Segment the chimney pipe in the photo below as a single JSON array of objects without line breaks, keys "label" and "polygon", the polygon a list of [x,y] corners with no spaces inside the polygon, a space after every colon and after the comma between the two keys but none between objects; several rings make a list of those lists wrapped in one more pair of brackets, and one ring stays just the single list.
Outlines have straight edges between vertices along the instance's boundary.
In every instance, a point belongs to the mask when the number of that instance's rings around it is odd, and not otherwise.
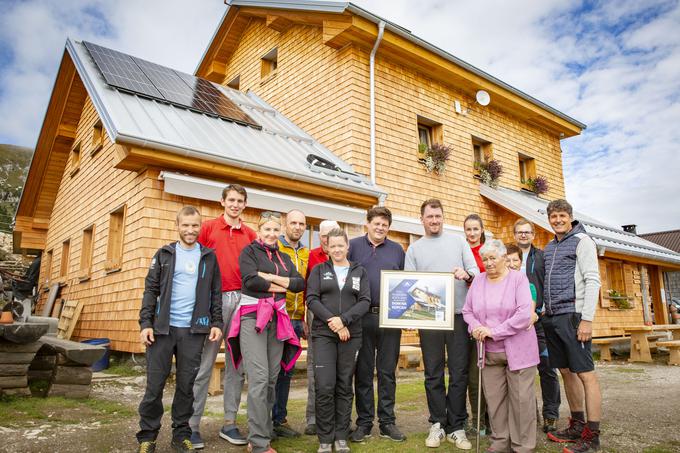
[{"label": "chimney pipe", "polygon": [[638,235],[637,234],[636,228],[638,226],[635,224],[630,224],[628,225],[623,225],[622,228],[624,231],[630,233]]}]

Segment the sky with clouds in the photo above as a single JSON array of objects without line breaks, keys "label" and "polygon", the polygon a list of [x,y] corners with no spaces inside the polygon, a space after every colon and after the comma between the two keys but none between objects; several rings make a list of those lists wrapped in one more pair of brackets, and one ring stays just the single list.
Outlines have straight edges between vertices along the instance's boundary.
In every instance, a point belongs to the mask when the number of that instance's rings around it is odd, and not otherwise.
[{"label": "sky with clouds", "polygon": [[[652,0],[641,1],[499,0],[488,1],[396,0],[355,0],[358,5],[408,29],[415,34],[588,125],[583,135],[562,141],[567,194],[576,209],[612,225],[638,224],[638,233],[680,228],[680,123],[680,1]],[[194,70],[226,9],[222,0],[59,0],[0,0],[0,142],[34,147],[67,37],[87,40],[190,73]]]}]

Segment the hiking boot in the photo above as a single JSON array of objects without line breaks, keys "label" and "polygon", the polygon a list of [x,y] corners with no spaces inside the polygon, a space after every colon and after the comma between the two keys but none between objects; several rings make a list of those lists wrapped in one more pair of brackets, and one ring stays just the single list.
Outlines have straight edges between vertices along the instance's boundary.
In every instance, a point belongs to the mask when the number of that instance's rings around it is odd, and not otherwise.
[{"label": "hiking boot", "polygon": [[274,431],[277,436],[281,438],[293,438],[300,437],[301,434],[290,427],[286,422],[282,424],[274,425]]},{"label": "hiking boot", "polygon": [[156,445],[155,441],[144,441],[139,444],[139,446],[138,453],[154,453],[156,449]]},{"label": "hiking boot", "polygon": [[246,438],[242,435],[237,427],[234,425],[230,427],[222,427],[222,428],[219,434],[219,437],[226,440],[230,443],[234,445],[245,445],[248,443]]},{"label": "hiking boot", "polygon": [[583,430],[581,439],[573,446],[564,448],[562,453],[591,453],[600,450],[599,431],[591,431],[586,425]]},{"label": "hiking boot", "polygon": [[452,443],[454,443],[457,448],[465,450],[471,450],[472,446],[471,442],[467,438],[464,430],[461,429],[453,432],[447,435],[447,440]]},{"label": "hiking boot", "polygon": [[557,430],[556,423],[556,419],[550,418],[545,418],[543,422],[543,428],[542,428],[544,433],[549,433],[554,432]]},{"label": "hiking boot", "polygon": [[349,438],[351,442],[360,443],[371,437],[371,428],[364,426],[357,426],[354,431],[350,434]]},{"label": "hiking boot", "polygon": [[585,423],[584,421],[576,420],[569,418],[569,424],[567,428],[562,430],[548,433],[547,436],[548,439],[554,442],[562,443],[571,442],[575,442],[581,439]]},{"label": "hiking boot", "polygon": [[314,424],[308,424],[305,429],[304,432],[305,435],[309,435],[312,436],[317,434],[316,425]]},{"label": "hiking boot", "polygon": [[395,424],[389,424],[387,425],[380,426],[379,433],[380,437],[388,438],[396,442],[401,442],[406,440],[406,436],[399,430]]},{"label": "hiking boot", "polygon": [[338,453],[350,453],[350,448],[346,440],[336,440],[334,443],[335,452]]},{"label": "hiking boot", "polygon": [[332,453],[332,444],[328,443],[320,443],[318,449],[317,448],[317,453]]},{"label": "hiking boot", "polygon": [[171,443],[171,447],[175,452],[180,453],[184,453],[191,452],[195,451],[194,447],[189,439],[185,439],[181,440],[173,439]]},{"label": "hiking boot", "polygon": [[196,449],[201,449],[205,448],[205,445],[199,431],[192,431],[192,434],[190,440],[195,450]]},{"label": "hiking boot", "polygon": [[440,423],[437,422],[432,425],[429,431],[428,437],[426,438],[425,443],[426,447],[432,448],[436,448],[440,446],[441,441],[446,437],[445,431],[440,427]]}]

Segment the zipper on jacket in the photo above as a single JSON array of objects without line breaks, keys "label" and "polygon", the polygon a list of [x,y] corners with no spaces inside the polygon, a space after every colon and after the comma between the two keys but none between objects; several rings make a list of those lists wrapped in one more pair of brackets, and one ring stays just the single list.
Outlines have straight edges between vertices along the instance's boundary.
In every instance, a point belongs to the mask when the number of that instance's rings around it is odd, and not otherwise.
[{"label": "zipper on jacket", "polygon": [[559,240],[556,244],[554,252],[552,257],[551,264],[548,276],[548,287],[547,285],[548,293],[548,304],[550,309],[550,313],[552,316],[552,312],[551,283],[551,279],[556,253],[560,244]]}]

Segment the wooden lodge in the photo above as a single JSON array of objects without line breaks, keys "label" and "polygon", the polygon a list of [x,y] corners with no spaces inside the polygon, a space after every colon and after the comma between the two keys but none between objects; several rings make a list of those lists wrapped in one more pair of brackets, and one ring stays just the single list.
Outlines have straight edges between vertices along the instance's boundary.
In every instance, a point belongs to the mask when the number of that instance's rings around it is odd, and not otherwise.
[{"label": "wooden lodge", "polygon": [[[246,185],[249,195],[245,221],[252,222],[262,208],[286,211],[297,206],[307,214],[310,227],[307,242],[315,246],[318,221],[329,217],[343,223],[352,237],[361,234],[366,207],[385,203],[395,214],[390,237],[406,247],[422,233],[418,207],[426,198],[439,197],[444,203],[448,230],[459,232],[465,215],[480,212],[488,232],[508,241],[512,239],[512,224],[521,215],[537,224],[539,246],[551,238],[544,211],[547,200],[565,197],[560,140],[580,134],[585,125],[417,37],[406,30],[350,3],[232,0],[194,75],[219,85],[218,91],[253,121],[250,126],[109,85],[85,43],[68,40],[16,217],[14,243],[16,251],[44,251],[40,278],[42,289],[59,282],[63,299],[85,302],[72,339],[108,337],[115,351],[141,352],[137,320],[147,267],[157,247],[176,239],[174,214],[184,204],[195,204],[207,219],[223,212],[218,200],[223,186],[234,181]],[[680,269],[680,255],[586,216],[579,216],[599,245],[604,289],[595,325],[595,335],[615,334],[617,325],[667,321],[660,274],[663,269]],[[448,145],[452,150],[443,173],[428,172],[418,151],[436,144]],[[504,167],[496,190],[481,183],[476,165],[494,158]],[[539,198],[527,191],[526,181],[537,176],[548,178],[549,190]],[[614,308],[608,289],[627,295],[631,308]],[[485,106],[475,100],[480,89],[488,93],[492,102]]]}]

